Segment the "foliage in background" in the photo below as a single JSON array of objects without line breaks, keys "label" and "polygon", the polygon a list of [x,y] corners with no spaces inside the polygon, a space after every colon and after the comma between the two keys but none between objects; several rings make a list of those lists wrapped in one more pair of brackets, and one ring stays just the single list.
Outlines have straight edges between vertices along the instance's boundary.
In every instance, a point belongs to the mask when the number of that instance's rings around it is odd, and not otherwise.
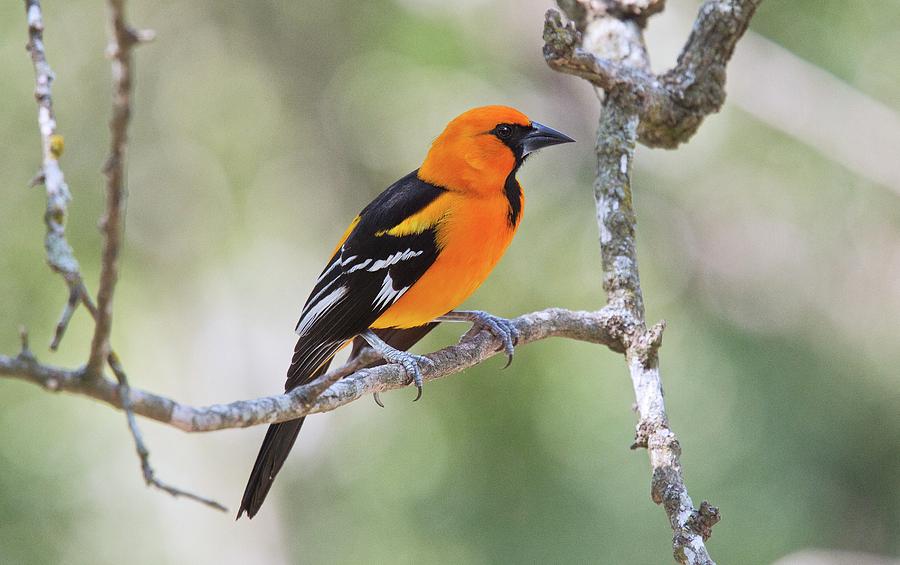
[{"label": "foliage in background", "polygon": [[[528,200],[522,230],[497,271],[470,303],[505,316],[551,305],[592,309],[602,301],[590,184],[595,103],[587,86],[546,69],[540,55],[543,2],[383,2],[133,3],[131,20],[158,32],[158,41],[137,53],[136,113],[132,133],[128,223],[114,339],[135,383],[199,405],[280,390],[297,313],[322,260],[355,212],[394,179],[416,166],[444,122],[468,106],[509,103],[585,142],[526,167],[521,176]],[[386,395],[387,410],[364,402],[310,421],[267,510],[251,523],[240,523],[142,488],[122,415],[75,398],[52,397],[18,383],[0,381],[0,561],[17,563],[178,562],[353,562],[666,562],[670,555],[664,518],[649,501],[644,457],[627,451],[632,438],[631,392],[618,358],[595,346],[559,341],[524,347],[506,372],[498,360],[431,387],[415,406],[408,390]],[[724,512],[709,547],[722,563],[762,563],[804,546],[900,553],[900,434],[897,323],[900,311],[900,213],[896,193],[855,176],[798,141],[762,125],[730,103],[678,152],[643,151],[636,161],[635,198],[641,224],[639,245],[649,319],[669,319],[664,366],[670,412],[682,442],[693,496],[712,499]],[[39,164],[30,69],[20,4],[0,5],[0,129],[6,139],[0,165],[0,349],[15,352],[20,322],[31,328],[34,349],[48,342],[66,291],[42,262],[43,194],[25,186]],[[68,230],[87,276],[97,271],[109,84],[102,5],[79,0],[45,5],[48,55],[57,74],[53,97],[66,146],[63,165],[74,196]],[[896,50],[900,6],[887,0],[860,3],[805,1],[763,4],[750,27],[886,104],[900,99],[900,71],[883,57]],[[190,437],[146,423],[155,463],[168,478],[235,505],[263,429]],[[694,10],[673,4],[649,29],[650,42],[685,38],[675,19]],[[81,311],[56,360],[74,364],[91,337]],[[424,348],[455,340],[459,327],[438,330]]]}]

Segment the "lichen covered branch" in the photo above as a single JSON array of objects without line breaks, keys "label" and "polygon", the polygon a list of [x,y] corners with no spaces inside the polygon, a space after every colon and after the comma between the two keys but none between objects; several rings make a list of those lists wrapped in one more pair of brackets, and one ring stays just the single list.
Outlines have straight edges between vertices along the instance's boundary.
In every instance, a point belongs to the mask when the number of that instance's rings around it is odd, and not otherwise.
[{"label": "lichen covered branch", "polygon": [[636,217],[632,199],[631,170],[637,141],[651,147],[674,147],[690,138],[707,114],[718,111],[724,101],[725,67],[761,0],[709,0],[702,5],[692,33],[674,68],[659,77],[651,73],[642,31],[649,15],[662,9],[663,2],[648,0],[559,0],[558,4],[570,20],[564,24],[561,14],[551,9],[546,16],[544,32],[544,54],[548,65],[558,71],[579,76],[605,91],[596,147],[597,165],[594,193],[598,220],[607,311],[616,312],[623,319],[624,351],[635,395],[638,420],[633,448],[647,448],[651,466],[651,499],[664,507],[673,532],[673,555],[680,564],[714,564],[705,546],[713,525],[720,520],[719,510],[705,502],[695,509],[684,482],[680,458],[682,448],[670,427],[663,397],[658,355],[665,323],[647,328],[636,251]]},{"label": "lichen covered branch", "polygon": [[[548,64],[556,70],[580,77],[605,90],[620,88],[633,99],[641,118],[638,129],[638,141],[650,147],[673,148],[693,136],[706,116],[719,110],[725,99],[725,69],[737,42],[746,30],[753,14],[762,0],[709,0],[702,5],[690,36],[673,69],[657,76],[650,72],[648,64],[635,66],[633,60],[619,60],[603,50],[611,44],[615,44],[620,34],[606,32],[622,23],[629,23],[639,28],[644,25],[649,14],[640,10],[640,2],[624,0],[570,0],[558,2],[571,20],[564,24],[559,13],[554,10],[547,12],[544,31],[544,55]],[[649,2],[647,7],[653,12],[660,10],[662,3]]]},{"label": "lichen covered branch", "polygon": [[30,54],[35,73],[35,97],[38,107],[38,123],[41,140],[42,157],[40,170],[32,181],[33,185],[44,184],[47,200],[44,218],[46,227],[45,248],[49,267],[63,277],[69,289],[69,298],[57,325],[51,348],[57,348],[67,328],[73,312],[80,301],[84,289],[79,264],[66,238],[65,229],[68,205],[71,195],[59,162],[64,146],[64,139],[58,131],[52,98],[52,85],[54,75],[46,56],[43,39],[44,25],[40,0],[26,0],[25,5],[28,28],[28,38],[27,49]]},{"label": "lichen covered branch", "polygon": [[[311,414],[330,411],[370,394],[401,388],[411,383],[400,366],[395,364],[364,368],[374,357],[363,356],[352,364],[333,369],[315,381],[285,394],[203,407],[192,407],[158,395],[133,388],[121,387],[118,383],[106,378],[84,379],[81,370],[70,370],[39,363],[32,354],[23,352],[14,357],[0,355],[0,374],[33,383],[53,392],[63,391],[90,397],[122,410],[128,406],[135,413],[189,432],[205,432],[285,421]],[[562,337],[606,345],[615,351],[623,351],[627,335],[624,329],[631,323],[619,313],[605,309],[598,312],[580,312],[553,308],[524,315],[512,320],[520,333],[519,343],[524,344],[552,337]],[[459,343],[428,355],[434,365],[422,368],[426,382],[458,373],[487,359],[502,351],[502,343],[486,330],[468,332]]]}]

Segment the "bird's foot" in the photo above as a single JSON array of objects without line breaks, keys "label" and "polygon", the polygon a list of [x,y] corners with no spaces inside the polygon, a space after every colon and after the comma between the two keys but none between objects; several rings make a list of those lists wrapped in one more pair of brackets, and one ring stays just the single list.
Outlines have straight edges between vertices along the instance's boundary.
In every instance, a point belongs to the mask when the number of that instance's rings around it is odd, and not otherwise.
[{"label": "bird's foot", "polygon": [[445,315],[438,318],[437,321],[467,321],[472,322],[474,326],[485,328],[489,331],[501,341],[508,360],[504,368],[508,367],[511,363],[513,358],[515,346],[519,338],[519,333],[513,323],[508,319],[496,316],[483,311],[476,310],[474,311],[452,311]]},{"label": "bird's foot", "polygon": [[402,366],[408,378],[410,378],[417,388],[417,395],[414,401],[420,400],[423,390],[423,379],[421,371],[421,367],[433,367],[433,362],[428,358],[424,356],[413,354],[392,348],[392,350],[387,352],[383,355],[384,359],[389,362],[398,364]]},{"label": "bird's foot", "polygon": [[[433,363],[429,358],[396,349],[385,342],[370,330],[360,334],[369,344],[383,359],[389,363],[399,364],[404,370],[408,378],[410,378],[417,388],[417,395],[414,401],[421,399],[423,388],[423,380],[421,367],[433,368]],[[376,395],[376,403],[383,407],[379,397]]]}]

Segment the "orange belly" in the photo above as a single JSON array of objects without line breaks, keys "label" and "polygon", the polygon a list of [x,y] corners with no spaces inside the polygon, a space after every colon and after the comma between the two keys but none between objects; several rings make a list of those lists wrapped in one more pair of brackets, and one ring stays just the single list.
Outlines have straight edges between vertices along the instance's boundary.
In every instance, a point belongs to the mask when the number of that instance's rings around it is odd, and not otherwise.
[{"label": "orange belly", "polygon": [[439,230],[438,244],[441,251],[431,268],[395,303],[372,324],[371,328],[408,328],[423,325],[458,307],[482,284],[502,256],[511,241],[517,226],[510,226],[507,220],[510,205],[503,195],[482,199],[473,205],[472,198],[454,195],[448,213]]}]

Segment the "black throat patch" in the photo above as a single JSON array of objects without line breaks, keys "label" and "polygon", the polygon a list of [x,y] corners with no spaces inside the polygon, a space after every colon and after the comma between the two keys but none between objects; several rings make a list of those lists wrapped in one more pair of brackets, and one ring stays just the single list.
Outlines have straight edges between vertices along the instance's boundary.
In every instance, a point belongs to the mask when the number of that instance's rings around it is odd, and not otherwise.
[{"label": "black throat patch", "polygon": [[522,207],[522,193],[520,185],[516,178],[519,162],[515,168],[509,174],[506,179],[504,187],[504,193],[508,201],[509,207],[508,216],[508,220],[510,227],[515,227],[519,220]]},{"label": "black throat patch", "polygon": [[498,124],[495,128],[487,133],[494,135],[511,150],[515,159],[514,167],[505,180],[504,192],[509,204],[508,220],[510,227],[515,227],[520,219],[522,207],[522,190],[516,178],[517,172],[528,156],[524,152],[523,139],[532,131],[532,127],[519,124]]}]

